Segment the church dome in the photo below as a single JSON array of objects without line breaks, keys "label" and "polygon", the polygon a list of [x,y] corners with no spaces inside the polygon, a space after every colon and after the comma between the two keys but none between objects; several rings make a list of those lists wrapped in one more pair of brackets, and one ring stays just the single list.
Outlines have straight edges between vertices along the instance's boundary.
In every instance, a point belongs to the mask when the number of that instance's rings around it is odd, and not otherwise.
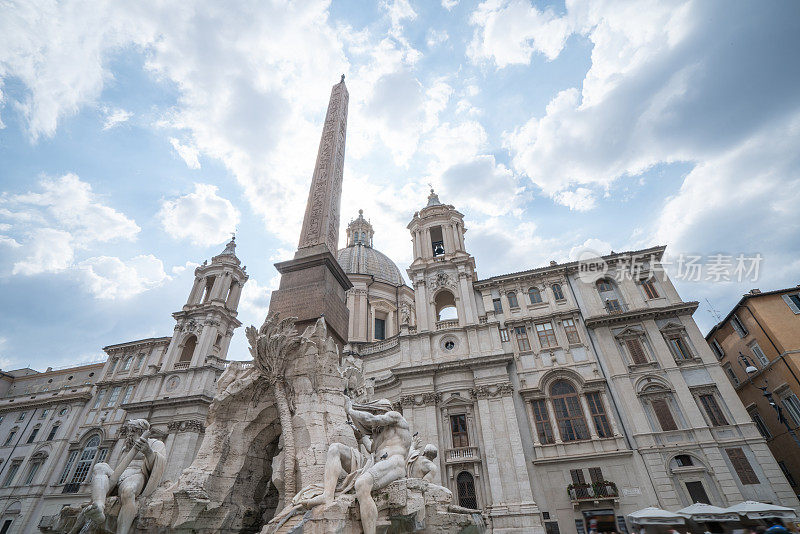
[{"label": "church dome", "polygon": [[337,260],[346,274],[358,274],[371,275],[380,280],[397,286],[405,284],[400,271],[393,261],[384,254],[372,247],[373,229],[370,223],[363,218],[363,210],[359,210],[359,217],[351,222],[347,228],[347,240],[348,246],[338,251]]}]

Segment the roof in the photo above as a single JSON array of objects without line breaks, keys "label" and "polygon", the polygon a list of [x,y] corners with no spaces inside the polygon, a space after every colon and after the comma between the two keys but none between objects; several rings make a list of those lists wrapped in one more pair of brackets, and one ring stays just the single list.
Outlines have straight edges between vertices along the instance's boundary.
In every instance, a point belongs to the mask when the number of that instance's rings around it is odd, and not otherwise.
[{"label": "roof", "polygon": [[724,319],[718,323],[706,334],[705,339],[708,341],[716,331],[729,321],[731,317],[739,307],[743,306],[747,300],[760,297],[767,296],[776,295],[788,292],[796,291],[800,289],[800,285],[788,288],[787,288],[763,292],[757,289],[751,290],[751,292],[744,294],[737,303],[737,304],[733,306]]},{"label": "roof", "polygon": [[404,281],[399,269],[393,261],[384,254],[377,250],[362,243],[358,243],[339,250],[337,254],[337,260],[346,274],[360,274],[371,275],[375,278],[389,283],[396,286],[404,285]]}]

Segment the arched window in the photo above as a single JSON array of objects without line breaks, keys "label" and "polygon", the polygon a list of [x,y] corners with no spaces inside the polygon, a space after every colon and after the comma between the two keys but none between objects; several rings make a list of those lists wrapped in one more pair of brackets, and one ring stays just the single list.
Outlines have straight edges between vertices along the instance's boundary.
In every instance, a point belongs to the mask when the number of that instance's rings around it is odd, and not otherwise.
[{"label": "arched window", "polygon": [[475,487],[474,483],[474,479],[471,473],[464,471],[457,475],[457,487],[459,502],[459,506],[471,509],[478,509]]},{"label": "arched window", "polygon": [[609,313],[619,312],[623,311],[623,309],[620,298],[613,283],[607,279],[601,279],[596,282],[596,288],[605,307]]},{"label": "arched window", "polygon": [[457,310],[455,304],[455,298],[450,291],[442,291],[436,295],[435,302],[437,321],[440,321],[458,318]]},{"label": "arched window", "polygon": [[32,444],[35,439],[41,427],[41,425],[36,425],[32,430],[26,442],[26,444]]},{"label": "arched window", "polygon": [[531,304],[541,303],[542,301],[541,293],[539,289],[535,287],[531,287],[528,291],[529,298]]},{"label": "arched window", "polygon": [[516,293],[512,291],[507,293],[507,297],[509,304],[510,308],[518,308],[519,306],[517,298]]},{"label": "arched window", "polygon": [[32,484],[38,471],[44,463],[47,457],[44,453],[41,452],[34,455],[29,462],[28,471],[24,481],[26,485]]},{"label": "arched window", "polygon": [[130,370],[133,360],[133,356],[129,356],[131,357],[128,357],[124,360],[123,365],[120,370],[122,371],[126,371]]},{"label": "arched window", "polygon": [[194,353],[197,343],[197,339],[193,334],[184,341],[184,345],[179,359],[180,362],[190,362]]},{"label": "arched window", "polygon": [[560,284],[556,283],[551,286],[551,288],[553,292],[555,300],[559,301],[565,299],[562,289]]},{"label": "arched window", "polygon": [[100,442],[100,437],[95,435],[87,442],[82,451],[71,481],[72,484],[80,484],[84,482],[92,466],[97,455],[98,449]]},{"label": "arched window", "polygon": [[588,439],[588,434],[586,422],[583,414],[579,397],[575,389],[570,383],[560,379],[551,386],[551,395],[558,427],[563,441],[575,441]]}]

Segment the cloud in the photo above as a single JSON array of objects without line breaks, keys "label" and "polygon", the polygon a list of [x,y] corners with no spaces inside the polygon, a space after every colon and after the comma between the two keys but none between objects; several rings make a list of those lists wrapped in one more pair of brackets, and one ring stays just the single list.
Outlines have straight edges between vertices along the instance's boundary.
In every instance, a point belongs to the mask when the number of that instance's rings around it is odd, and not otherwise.
[{"label": "cloud", "polygon": [[612,249],[611,245],[607,242],[597,238],[589,238],[580,245],[571,248],[569,252],[569,259],[573,261],[578,260],[582,258],[586,258],[598,256],[603,256],[611,253]]},{"label": "cloud", "polygon": [[74,258],[74,249],[71,243],[72,237],[70,233],[50,228],[41,228],[33,231],[23,247],[25,258],[14,263],[12,274],[33,275],[48,272],[53,273],[63,271],[71,266]]},{"label": "cloud", "polygon": [[470,207],[484,214],[491,215],[499,215],[507,213],[514,208],[514,197],[517,189],[513,173],[505,166],[496,162],[493,155],[478,155],[467,161],[450,166],[442,175],[441,180],[448,201],[464,207]]},{"label": "cloud", "polygon": [[120,108],[112,108],[104,107],[102,110],[105,115],[103,130],[108,130],[113,128],[118,125],[128,121],[133,115],[132,113]]},{"label": "cloud", "polygon": [[201,167],[199,160],[199,151],[196,147],[182,144],[180,142],[177,138],[171,137],[169,139],[170,143],[174,149],[190,169],[200,169]]},{"label": "cloud", "polygon": [[135,256],[126,262],[117,257],[101,256],[89,258],[79,263],[78,267],[84,276],[84,283],[95,298],[112,300],[121,299],[126,299],[163,284],[170,277],[165,273],[162,261],[151,254]]},{"label": "cloud", "polygon": [[258,281],[252,278],[248,279],[243,288],[241,297],[238,309],[240,318],[244,324],[248,324],[260,325],[266,317],[269,306],[271,292],[278,288],[280,277],[276,275],[266,286],[260,285]]},{"label": "cloud", "polygon": [[445,30],[437,30],[430,28],[427,33],[426,42],[429,48],[432,48],[447,41],[449,38],[448,32]]},{"label": "cloud", "polygon": [[441,3],[442,7],[443,7],[449,11],[457,5],[458,5],[459,1],[460,0],[441,0]]},{"label": "cloud", "polygon": [[587,211],[595,208],[596,200],[593,193],[590,189],[583,187],[579,187],[572,191],[562,191],[555,194],[553,198],[558,203],[568,207],[571,211]]},{"label": "cloud", "polygon": [[221,243],[230,238],[230,234],[235,230],[240,218],[239,212],[230,201],[217,195],[217,186],[196,183],[194,191],[175,199],[163,201],[161,209],[158,216],[165,231],[175,239],[187,239],[198,245],[207,246]]}]

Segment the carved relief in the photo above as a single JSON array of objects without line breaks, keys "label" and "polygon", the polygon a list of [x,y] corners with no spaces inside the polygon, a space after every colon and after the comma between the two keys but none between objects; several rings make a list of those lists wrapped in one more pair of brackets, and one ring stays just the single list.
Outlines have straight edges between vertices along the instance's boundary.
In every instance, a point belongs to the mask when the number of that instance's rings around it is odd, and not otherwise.
[{"label": "carved relief", "polygon": [[474,387],[470,392],[472,398],[477,399],[493,398],[511,395],[514,390],[512,384],[508,383],[503,383],[505,384],[483,385]]}]

